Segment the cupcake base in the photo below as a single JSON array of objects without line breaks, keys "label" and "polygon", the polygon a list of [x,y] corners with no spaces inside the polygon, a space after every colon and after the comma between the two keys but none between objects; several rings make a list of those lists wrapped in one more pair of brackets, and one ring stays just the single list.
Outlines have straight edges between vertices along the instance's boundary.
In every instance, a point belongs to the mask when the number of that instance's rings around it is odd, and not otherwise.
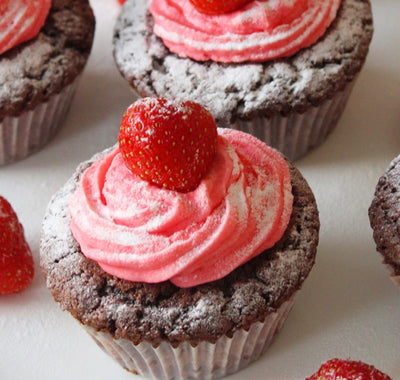
[{"label": "cupcake base", "polygon": [[400,275],[399,273],[394,266],[390,264],[384,263],[387,269],[389,270],[390,274],[390,278],[393,282],[395,285],[400,286]]},{"label": "cupcake base", "polygon": [[178,288],[168,281],[153,284],[127,281],[107,274],[93,261],[84,256],[70,229],[70,215],[68,205],[71,194],[76,191],[84,171],[93,163],[108,153],[108,149],[81,163],[66,184],[52,197],[44,217],[40,247],[40,264],[46,278],[46,284],[51,291],[56,302],[78,320],[105,352],[110,355],[129,371],[151,378],[159,379],[213,379],[236,372],[258,358],[269,346],[285,321],[297,293],[314,265],[318,240],[319,224],[318,211],[315,199],[305,179],[293,165],[289,163],[293,197],[293,210],[287,229],[279,242],[256,257],[240,266],[220,280],[189,288]]},{"label": "cupcake base", "polygon": [[292,161],[299,159],[315,148],[322,144],[336,126],[343,112],[354,85],[356,78],[352,82],[348,83],[344,90],[336,93],[331,99],[327,99],[318,106],[312,106],[303,113],[293,113],[285,117],[279,115],[275,115],[271,117],[258,117],[250,121],[238,120],[230,125],[231,128],[246,132],[255,136],[278,150]]},{"label": "cupcake base", "polygon": [[23,113],[16,117],[5,117],[0,123],[0,165],[8,164],[23,159],[37,151],[50,141],[57,133],[61,128],[69,109],[80,78],[76,78],[73,83],[67,86],[59,93],[52,96],[47,102],[39,104],[32,110]]},{"label": "cupcake base", "polygon": [[163,342],[155,348],[149,342],[143,342],[137,345],[124,338],[114,339],[109,333],[98,331],[88,325],[82,325],[103,351],[112,357],[124,368],[129,371],[147,378],[157,380],[171,379],[178,380],[200,379],[204,380],[220,378],[236,372],[244,368],[257,359],[270,345],[286,319],[292,307],[296,292],[288,300],[284,302],[278,310],[269,314],[262,323],[260,322],[253,323],[248,331],[242,330],[236,331],[232,337],[224,336],[218,339],[217,343],[202,342],[193,347],[189,342],[184,342],[175,347],[169,343]]},{"label": "cupcake base", "polygon": [[322,143],[337,124],[356,80],[366,59],[373,33],[373,24],[370,0],[342,0],[336,19],[317,42],[292,56],[264,62],[224,63],[208,61],[202,62],[179,56],[169,51],[161,39],[154,34],[154,19],[148,9],[150,0],[127,0],[115,24],[113,41],[115,62],[122,75],[138,95],[188,99],[200,103],[212,113],[220,127],[234,128],[254,135],[271,146],[279,150],[292,161],[300,158]]},{"label": "cupcake base", "polygon": [[95,27],[95,17],[88,0],[52,0],[52,4],[43,26],[35,37],[3,53],[0,58],[0,165],[4,165],[24,158],[43,147],[59,130],[68,110],[79,79],[86,65],[92,46]]},{"label": "cupcake base", "polygon": [[398,224],[400,213],[399,207],[400,201],[399,174],[400,176],[400,156],[397,156],[391,161],[384,174],[379,178],[371,204],[368,210],[370,225],[373,231],[373,238],[376,245],[376,250],[383,256],[383,264],[388,268],[391,280],[400,287],[400,238]]}]

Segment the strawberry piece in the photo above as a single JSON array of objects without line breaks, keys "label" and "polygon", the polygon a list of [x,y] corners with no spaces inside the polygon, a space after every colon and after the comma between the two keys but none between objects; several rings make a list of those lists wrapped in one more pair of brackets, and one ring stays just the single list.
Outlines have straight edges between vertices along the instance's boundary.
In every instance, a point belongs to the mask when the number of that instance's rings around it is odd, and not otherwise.
[{"label": "strawberry piece", "polygon": [[119,5],[123,5],[124,4],[126,0],[119,0],[117,1],[121,4]]},{"label": "strawberry piece", "polygon": [[34,273],[34,266],[31,251],[25,239],[23,227],[19,222],[16,214],[7,200],[0,196],[0,295],[6,294],[17,293],[25,289],[31,283]]},{"label": "strawberry piece", "polygon": [[199,12],[210,15],[218,15],[231,12],[236,10],[242,7],[252,0],[189,0],[192,4]]},{"label": "strawberry piece", "polygon": [[389,376],[381,372],[371,365],[359,361],[355,361],[338,359],[331,359],[322,365],[319,370],[315,374],[305,380],[392,380]]},{"label": "strawberry piece", "polygon": [[130,106],[123,116],[119,136],[119,147],[128,168],[134,173],[143,179],[160,187],[183,192],[188,192],[194,190],[208,171],[216,153],[217,141],[217,131],[215,122],[211,114],[199,104],[189,101],[182,102],[169,100],[162,98],[145,98],[139,100]]}]

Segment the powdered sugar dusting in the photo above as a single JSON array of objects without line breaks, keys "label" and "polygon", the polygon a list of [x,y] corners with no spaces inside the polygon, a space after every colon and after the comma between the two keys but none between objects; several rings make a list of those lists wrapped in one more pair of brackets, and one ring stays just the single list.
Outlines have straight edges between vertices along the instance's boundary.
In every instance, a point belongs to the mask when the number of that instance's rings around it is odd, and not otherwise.
[{"label": "powdered sugar dusting", "polygon": [[111,148],[78,167],[75,173],[51,200],[44,217],[40,251],[42,268],[46,276],[47,285],[62,308],[67,310],[82,323],[97,330],[106,331],[114,337],[124,337],[136,344],[146,340],[156,345],[165,340],[174,344],[189,340],[193,345],[200,341],[214,341],[223,335],[230,335],[238,329],[246,329],[257,320],[262,320],[300,287],[314,263],[319,227],[317,207],[310,189],[297,170],[291,167],[291,176],[295,197],[291,221],[282,240],[272,248],[244,265],[220,281],[188,289],[176,288],[168,282],[157,284],[134,283],[109,276],[93,262],[83,256],[77,243],[72,236],[69,227],[70,219],[67,205],[71,194],[76,188],[82,173],[93,161],[110,152]]},{"label": "powdered sugar dusting", "polygon": [[395,281],[395,275],[399,276],[400,272],[400,246],[399,225],[400,213],[399,209],[400,199],[400,156],[396,156],[390,163],[385,171],[379,179],[375,189],[373,200],[369,208],[369,217],[371,226],[373,230],[373,235],[377,250],[382,256],[387,267],[391,269],[391,276]]},{"label": "powdered sugar dusting", "polygon": [[[84,68],[92,46],[94,31],[94,16],[87,0],[78,2],[74,0],[54,0],[47,3],[52,5],[45,25],[36,37],[1,55],[0,76],[0,112],[2,116],[18,116],[23,112],[33,108],[38,104],[46,101],[51,97],[58,93],[77,78]],[[41,8],[36,1],[23,1],[37,10]],[[6,1],[11,4],[18,3],[14,1]]]},{"label": "powdered sugar dusting", "polygon": [[210,59],[214,61],[225,62],[262,61],[291,55],[299,50],[312,44],[322,35],[334,19],[341,0],[300,0],[289,2],[266,1],[262,2],[251,2],[234,12],[208,17],[199,12],[193,11],[192,6],[189,2],[182,0],[153,0],[150,6],[150,10],[155,20],[154,33],[160,37],[168,48],[179,55],[202,61]]},{"label": "powdered sugar dusting", "polygon": [[[98,160],[83,174],[80,186],[70,199],[71,230],[85,256],[96,261],[106,272],[127,280],[156,283],[168,280],[182,287],[188,287],[216,280],[226,275],[244,262],[270,247],[282,236],[290,217],[292,200],[288,167],[279,153],[247,134],[224,129],[220,131],[216,156],[210,169],[197,188],[190,192],[182,193],[156,187],[134,175],[128,170],[118,149]],[[153,100],[146,98],[141,102],[145,110],[153,108]],[[186,111],[178,109],[179,114]]]},{"label": "powdered sugar dusting", "polygon": [[359,72],[366,57],[373,30],[370,3],[366,0],[343,0],[336,19],[325,35],[314,45],[301,51],[292,57],[264,63],[222,64],[211,62],[200,63],[171,54],[159,38],[154,36],[152,18],[147,12],[149,0],[128,0],[116,24],[114,36],[114,55],[117,64],[123,74],[132,86],[142,96],[182,97],[199,102],[211,112],[222,125],[239,118],[247,118],[259,114],[266,115],[278,113],[286,114],[292,110],[303,110],[311,105],[317,105],[334,91],[341,89]]}]

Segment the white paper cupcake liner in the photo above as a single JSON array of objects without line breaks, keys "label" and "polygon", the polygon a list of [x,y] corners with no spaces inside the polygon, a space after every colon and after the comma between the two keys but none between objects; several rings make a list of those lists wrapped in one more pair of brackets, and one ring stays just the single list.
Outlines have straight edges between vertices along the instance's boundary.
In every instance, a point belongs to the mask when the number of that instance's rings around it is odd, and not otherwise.
[{"label": "white paper cupcake liner", "polygon": [[27,111],[16,117],[5,117],[0,123],[0,165],[8,164],[20,160],[37,151],[52,139],[60,129],[69,109],[76,89],[79,81],[79,76],[71,84],[67,86],[59,93],[52,96],[47,102],[37,105],[33,110]]},{"label": "white paper cupcake liner", "polygon": [[384,263],[384,264],[389,271],[390,273],[390,278],[393,282],[395,285],[400,286],[400,275],[396,274],[396,272],[395,268],[391,265],[387,263]]},{"label": "white paper cupcake liner", "polygon": [[400,286],[400,277],[399,275],[395,276],[397,275],[392,275],[391,278],[394,283],[398,286]]},{"label": "white paper cupcake liner", "polygon": [[115,339],[107,332],[96,331],[93,327],[84,325],[84,327],[103,351],[110,355],[125,369],[150,379],[161,380],[167,379],[182,380],[196,379],[203,380],[219,378],[238,371],[259,358],[262,353],[269,347],[290,312],[295,296],[295,295],[283,303],[279,309],[269,314],[263,322],[255,322],[248,331],[238,330],[230,337],[224,336],[218,339],[216,343],[202,342],[193,347],[190,342],[184,342],[175,347],[166,341],[154,348],[150,343],[145,342],[135,345],[125,338]]},{"label": "white paper cupcake liner", "polygon": [[320,145],[334,128],[343,112],[355,82],[356,78],[348,84],[343,91],[339,91],[330,99],[325,100],[322,104],[316,107],[312,107],[304,113],[293,113],[285,117],[278,115],[270,117],[259,117],[249,121],[240,120],[230,125],[230,127],[236,129],[252,134],[269,145],[277,149],[292,161],[299,159],[311,150]]}]

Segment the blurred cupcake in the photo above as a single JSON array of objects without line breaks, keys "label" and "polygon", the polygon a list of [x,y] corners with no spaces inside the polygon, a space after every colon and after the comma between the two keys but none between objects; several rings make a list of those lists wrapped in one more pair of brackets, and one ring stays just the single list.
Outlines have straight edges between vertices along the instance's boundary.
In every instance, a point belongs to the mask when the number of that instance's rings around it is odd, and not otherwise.
[{"label": "blurred cupcake", "polygon": [[43,147],[59,130],[70,106],[80,76],[88,59],[93,40],[95,21],[93,13],[87,0],[43,0],[27,1],[13,0],[6,3],[0,28],[0,166],[22,159]]},{"label": "blurred cupcake", "polygon": [[380,177],[376,187],[373,199],[369,209],[369,217],[377,250],[383,256],[385,265],[389,268],[391,277],[396,284],[400,285],[400,236],[398,227],[398,223],[400,215],[400,156],[397,156],[390,164],[384,174]]},{"label": "blurred cupcake", "polygon": [[105,150],[79,166],[74,174],[52,199],[44,217],[41,244],[41,264],[48,286],[57,302],[80,322],[103,350],[112,356],[127,370],[153,379],[211,379],[234,373],[259,357],[271,343],[288,315],[295,297],[314,264],[319,232],[318,210],[313,194],[302,175],[276,151],[251,135],[229,129],[217,129],[210,113],[197,103],[148,98],[137,101],[123,116],[118,146]]},{"label": "blurred cupcake", "polygon": [[[237,10],[228,13],[212,15],[200,13],[188,0],[128,0],[123,7],[114,31],[114,56],[116,64],[123,76],[140,96],[184,97],[200,103],[212,112],[219,126],[230,127],[250,133],[279,150],[292,160],[299,158],[315,147],[321,144],[336,125],[343,111],[356,78],[362,67],[366,58],[373,32],[371,8],[369,0],[341,0],[308,1],[298,0],[290,2],[251,1]],[[203,0],[202,5],[214,2]],[[202,0],[191,0],[198,3]]]}]

